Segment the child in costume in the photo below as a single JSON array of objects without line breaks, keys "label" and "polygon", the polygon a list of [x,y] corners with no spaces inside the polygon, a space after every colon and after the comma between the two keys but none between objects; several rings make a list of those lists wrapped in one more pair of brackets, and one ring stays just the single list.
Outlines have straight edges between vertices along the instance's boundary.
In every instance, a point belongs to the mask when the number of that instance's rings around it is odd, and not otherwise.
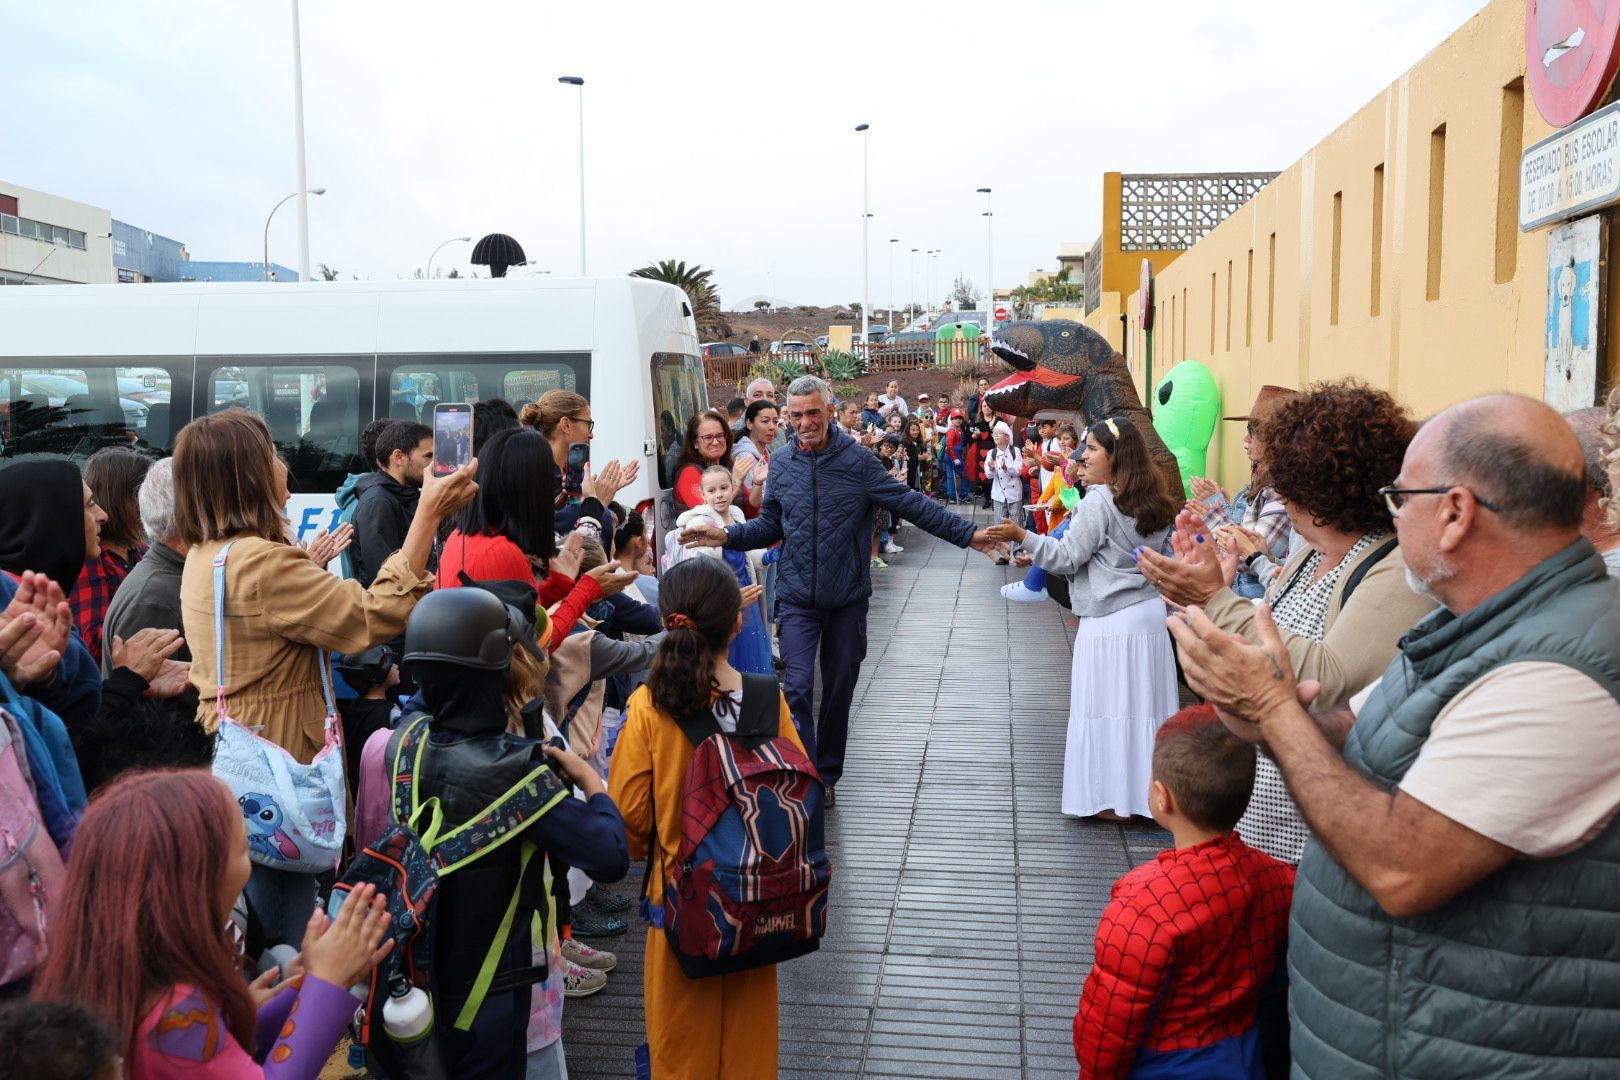
[{"label": "child in costume", "polygon": [[1073,1026],[1081,1080],[1124,1078],[1198,1078],[1202,1080],[1259,1080],[1263,1075],[1257,1019],[1262,989],[1279,968],[1285,947],[1294,869],[1244,844],[1233,830],[1251,796],[1256,750],[1226,730],[1208,705],[1187,708],[1164,723],[1156,735],[1149,802],[1156,820],[1172,832],[1176,846],[1118,880],[1096,931],[1094,965],[1086,980]]}]

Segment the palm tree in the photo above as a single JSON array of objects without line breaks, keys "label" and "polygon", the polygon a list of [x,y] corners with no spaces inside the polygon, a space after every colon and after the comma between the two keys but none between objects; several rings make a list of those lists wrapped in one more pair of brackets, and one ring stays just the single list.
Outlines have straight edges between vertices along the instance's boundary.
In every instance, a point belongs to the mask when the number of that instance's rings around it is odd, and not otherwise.
[{"label": "palm tree", "polygon": [[731,330],[720,310],[718,293],[712,282],[712,272],[695,264],[689,267],[684,261],[665,259],[631,271],[630,276],[669,283],[682,289],[690,300],[697,329],[702,340],[711,341],[730,336]]}]

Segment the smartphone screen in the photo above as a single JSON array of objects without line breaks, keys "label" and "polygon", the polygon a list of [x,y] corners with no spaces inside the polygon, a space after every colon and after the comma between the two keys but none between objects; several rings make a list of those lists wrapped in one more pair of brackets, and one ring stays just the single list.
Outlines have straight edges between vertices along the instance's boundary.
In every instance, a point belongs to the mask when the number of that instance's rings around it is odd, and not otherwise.
[{"label": "smartphone screen", "polygon": [[438,476],[448,475],[472,459],[473,416],[471,404],[459,402],[441,402],[434,407],[434,473]]},{"label": "smartphone screen", "polygon": [[565,477],[565,489],[571,493],[579,493],[582,488],[584,467],[589,460],[590,443],[576,443],[569,447],[568,459]]}]

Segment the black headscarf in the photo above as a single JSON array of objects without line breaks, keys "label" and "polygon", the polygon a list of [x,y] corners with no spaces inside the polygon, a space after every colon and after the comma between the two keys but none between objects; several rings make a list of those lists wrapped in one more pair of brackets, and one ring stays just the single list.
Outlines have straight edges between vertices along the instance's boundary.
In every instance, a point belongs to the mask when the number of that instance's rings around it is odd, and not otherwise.
[{"label": "black headscarf", "polygon": [[506,671],[477,669],[444,661],[419,660],[411,663],[411,672],[417,683],[426,710],[432,718],[430,728],[436,731],[450,731],[465,735],[495,734],[506,730],[507,720],[504,698]]},{"label": "black headscarf", "polygon": [[86,562],[82,476],[74,463],[61,460],[24,460],[0,469],[0,569],[19,575],[26,570],[44,573],[70,594]]}]

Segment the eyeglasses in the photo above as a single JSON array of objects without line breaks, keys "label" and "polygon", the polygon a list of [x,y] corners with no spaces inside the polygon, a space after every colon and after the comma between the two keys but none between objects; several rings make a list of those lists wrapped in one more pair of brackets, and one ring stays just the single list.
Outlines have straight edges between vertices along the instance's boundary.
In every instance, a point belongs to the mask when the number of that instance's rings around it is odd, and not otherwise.
[{"label": "eyeglasses", "polygon": [[725,442],[725,437],[724,433],[719,433],[715,434],[701,434],[697,436],[697,440],[703,442]]},{"label": "eyeglasses", "polygon": [[[1383,497],[1389,513],[1393,516],[1398,514],[1405,502],[1411,495],[1444,494],[1458,488],[1459,484],[1448,486],[1415,489],[1389,486],[1378,489],[1378,493]],[[1480,496],[1469,488],[1462,488],[1481,506],[1494,512],[1500,512],[1500,505]]]},{"label": "eyeglasses", "polygon": [[583,424],[587,427],[589,433],[594,434],[594,420],[588,418],[564,417],[574,423]]}]

